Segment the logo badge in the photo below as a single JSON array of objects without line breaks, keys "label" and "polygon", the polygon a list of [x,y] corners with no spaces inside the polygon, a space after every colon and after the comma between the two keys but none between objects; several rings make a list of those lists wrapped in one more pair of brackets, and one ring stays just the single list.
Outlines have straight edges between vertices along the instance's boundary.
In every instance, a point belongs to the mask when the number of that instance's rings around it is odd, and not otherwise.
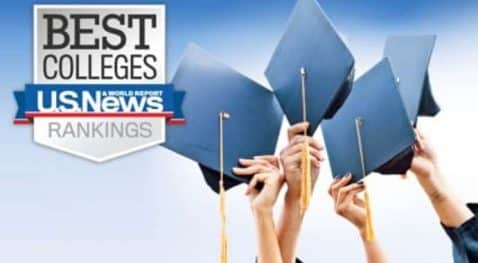
[{"label": "logo badge", "polygon": [[179,106],[185,94],[174,90],[172,85],[166,83],[165,66],[165,25],[166,17],[164,5],[34,5],[34,44],[33,83],[26,85],[23,91],[16,91],[15,96],[18,106],[18,110],[14,124],[33,124],[34,142],[94,161],[101,162],[152,146],[163,143],[165,139],[165,125],[179,125],[185,123]]}]

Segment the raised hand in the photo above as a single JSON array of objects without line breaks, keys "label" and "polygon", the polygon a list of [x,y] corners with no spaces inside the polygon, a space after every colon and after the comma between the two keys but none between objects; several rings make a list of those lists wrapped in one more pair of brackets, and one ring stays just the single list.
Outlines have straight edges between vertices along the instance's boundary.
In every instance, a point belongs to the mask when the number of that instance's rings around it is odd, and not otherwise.
[{"label": "raised hand", "polygon": [[311,173],[312,189],[313,189],[317,180],[320,170],[321,162],[325,160],[322,153],[324,149],[322,145],[316,140],[310,137],[302,135],[309,125],[308,123],[304,122],[293,125],[289,128],[288,133],[289,144],[281,151],[280,158],[284,173],[286,182],[288,187],[286,197],[295,200],[300,198],[301,184],[301,161],[303,146],[306,141],[310,147]]},{"label": "raised hand", "polygon": [[353,177],[349,174],[341,178],[338,178],[334,180],[329,188],[329,193],[333,200],[335,205],[335,209],[336,213],[349,221],[356,226],[361,234],[365,234],[366,222],[366,210],[364,200],[358,195],[365,190],[365,185],[361,182],[352,184],[348,184]]}]

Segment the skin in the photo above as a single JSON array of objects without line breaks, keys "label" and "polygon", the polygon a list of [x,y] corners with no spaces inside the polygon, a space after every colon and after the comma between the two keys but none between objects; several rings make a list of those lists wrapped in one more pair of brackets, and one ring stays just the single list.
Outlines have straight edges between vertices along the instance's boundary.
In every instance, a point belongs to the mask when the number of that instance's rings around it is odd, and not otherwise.
[{"label": "skin", "polygon": [[310,149],[312,192],[319,174],[321,162],[325,160],[322,155],[323,147],[315,140],[309,137],[303,136],[304,131],[308,128],[309,124],[305,122],[293,125],[288,130],[288,137],[289,143],[281,152],[280,157],[280,161],[282,165],[287,187],[287,191],[285,195],[284,205],[278,223],[277,230],[277,234],[283,262],[288,263],[295,262],[296,256],[296,249],[300,232],[305,214],[300,213],[301,159],[302,149],[305,142],[309,143]]},{"label": "skin", "polygon": [[349,184],[352,178],[353,177],[349,174],[341,178],[336,178],[332,183],[329,189],[329,195],[333,198],[336,213],[350,222],[357,228],[361,237],[368,263],[379,263],[388,262],[385,255],[376,239],[372,240],[366,240],[366,210],[363,198],[359,196],[365,189],[363,182]]},{"label": "skin", "polygon": [[[250,198],[251,208],[255,219],[258,244],[258,263],[283,263],[278,240],[275,230],[275,225],[273,219],[273,207],[277,200],[280,190],[284,183],[284,178],[277,166],[277,158],[270,156],[262,156],[254,159],[255,160],[243,159],[239,160],[242,168],[234,168],[233,170],[236,175],[243,176],[247,176],[254,175],[247,188],[246,193]],[[255,188],[260,183],[264,185],[260,191]]]},{"label": "skin", "polygon": [[468,208],[455,194],[448,185],[441,172],[436,154],[428,140],[416,129],[416,142],[414,146],[414,153],[415,153],[410,170],[415,175],[421,186],[429,198],[438,216],[443,224],[449,227],[458,227],[470,219],[474,216]]}]

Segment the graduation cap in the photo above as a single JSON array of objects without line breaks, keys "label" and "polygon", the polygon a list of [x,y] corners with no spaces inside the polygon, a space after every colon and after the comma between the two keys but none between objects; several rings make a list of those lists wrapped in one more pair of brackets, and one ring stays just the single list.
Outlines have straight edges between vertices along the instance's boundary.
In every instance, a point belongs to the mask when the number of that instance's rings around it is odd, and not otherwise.
[{"label": "graduation cap", "polygon": [[[389,61],[386,57],[355,82],[353,89],[349,97],[333,119],[324,122],[322,128],[333,176],[335,177],[351,173],[353,182],[363,179],[371,172],[376,171],[383,173],[394,171],[403,173],[409,169],[413,155],[412,147],[415,137],[413,129],[410,123],[397,86],[396,79],[392,71]],[[366,236],[367,240],[374,240],[374,235],[369,194],[366,187],[365,193],[366,225]],[[396,166],[395,160],[400,160],[402,166]],[[408,160],[408,163],[404,162],[404,158]]]},{"label": "graduation cap", "polygon": [[[353,177],[352,181],[355,182],[372,172],[387,173],[386,169],[394,159],[410,152],[413,158],[412,146],[415,139],[413,128],[410,123],[397,86],[396,79],[393,73],[388,59],[386,57],[356,81],[349,97],[333,119],[325,121],[322,126],[324,138],[334,178],[350,172]],[[398,168],[395,173],[403,173],[410,168],[411,158],[407,166]]]},{"label": "graduation cap", "polygon": [[428,68],[436,39],[436,35],[417,35],[415,36],[396,36],[388,37],[384,49],[384,56],[389,59],[399,84],[399,89],[407,111],[409,119],[415,127],[418,116],[435,116],[440,110],[432,94],[429,77]]},{"label": "graduation cap", "polygon": [[[319,5],[315,0],[298,0],[288,22],[286,30],[276,48],[266,70],[265,74],[289,122],[293,124],[303,121],[309,122],[309,128],[303,135],[313,135],[322,120],[332,118],[348,96],[353,82],[354,74],[354,59],[344,42]],[[308,145],[305,142],[301,164],[301,212],[305,211],[310,202],[311,185],[310,172],[310,161]]]},{"label": "graduation cap", "polygon": [[[288,22],[287,27],[275,50],[266,70],[265,74],[290,124],[294,124],[303,121],[306,115],[306,119],[310,124],[308,132],[312,136],[323,119],[330,119],[345,101],[353,83],[354,71],[354,58],[338,33],[327,17],[318,3],[314,0],[298,0]],[[301,71],[305,71],[305,82],[306,90],[305,103],[302,103],[301,80]],[[304,107],[306,114],[302,113]]]},{"label": "graduation cap", "polygon": [[212,58],[208,53],[194,45],[190,45],[183,58],[172,81],[177,90],[185,92],[182,108],[186,119],[186,124],[181,126],[168,126],[165,146],[170,149],[193,160],[198,162],[206,182],[212,190],[220,194],[220,217],[221,221],[220,252],[220,263],[228,263],[228,244],[226,230],[226,211],[225,190],[248,180],[232,174],[232,167],[237,166],[239,158],[253,158],[254,156],[274,153],[283,116],[279,105],[272,92],[260,85]]},{"label": "graduation cap", "polygon": [[248,182],[247,178],[235,176],[232,171],[232,167],[238,166],[238,158],[252,158],[257,155],[273,154],[275,150],[283,115],[279,105],[272,92],[264,87],[214,59],[213,57],[197,46],[192,44],[187,49],[173,78],[172,82],[178,91],[184,91],[185,95],[182,107],[186,121],[185,125],[167,127],[165,147],[199,163],[200,168],[207,184],[216,193],[220,192],[219,183],[220,175],[218,115],[222,112],[228,113],[231,119],[224,123],[224,150],[223,154],[224,186],[225,190],[243,182]]}]

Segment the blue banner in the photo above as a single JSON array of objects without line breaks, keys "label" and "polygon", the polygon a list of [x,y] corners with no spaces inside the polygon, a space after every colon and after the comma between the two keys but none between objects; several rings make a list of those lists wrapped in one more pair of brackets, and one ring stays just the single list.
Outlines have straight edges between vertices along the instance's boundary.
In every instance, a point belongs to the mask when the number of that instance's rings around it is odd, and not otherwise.
[{"label": "blue banner", "polygon": [[52,112],[59,113],[63,112],[74,113],[142,113],[151,112],[155,113],[166,112],[172,113],[169,118],[178,119],[183,119],[181,108],[182,101],[185,95],[183,91],[174,91],[174,86],[170,84],[158,85],[160,84],[116,85],[89,85],[91,84],[79,85],[49,84],[27,84],[24,91],[15,91],[14,95],[18,105],[18,110],[16,115],[16,119],[27,119],[26,113],[31,113]]}]

